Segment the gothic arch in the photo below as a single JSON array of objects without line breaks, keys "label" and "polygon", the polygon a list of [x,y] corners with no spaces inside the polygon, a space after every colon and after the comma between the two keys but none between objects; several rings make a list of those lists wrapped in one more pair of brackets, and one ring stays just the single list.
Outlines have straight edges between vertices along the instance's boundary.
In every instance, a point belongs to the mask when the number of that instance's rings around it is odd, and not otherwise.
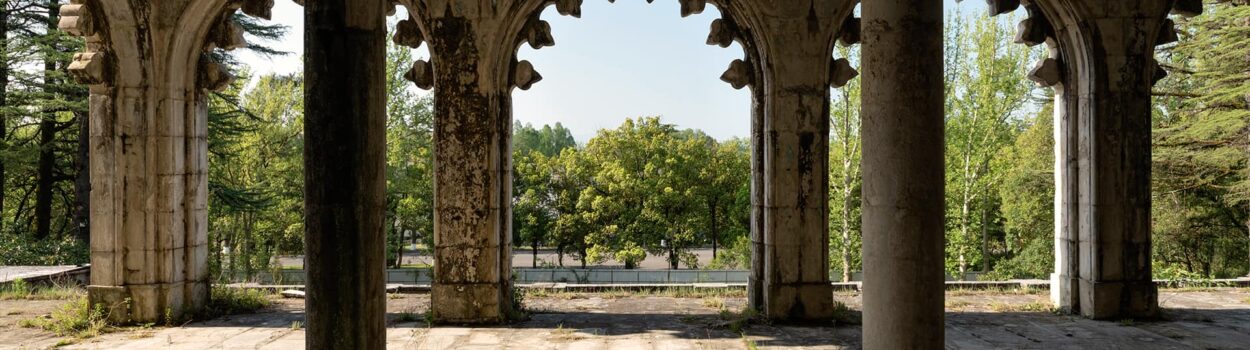
[{"label": "gothic arch", "polygon": [[1057,308],[1095,318],[1151,317],[1157,314],[1157,291],[1151,279],[1150,221],[1150,87],[1165,75],[1154,59],[1154,47],[1176,41],[1173,22],[1166,18],[1169,11],[1191,16],[1201,12],[1201,2],[1188,1],[1142,1],[1130,3],[1072,0],[992,0],[991,14],[1007,13],[1022,5],[1028,16],[1020,25],[1017,42],[1032,46],[1046,43],[1050,55],[1036,64],[1028,78],[1055,91],[1056,188],[1055,205],[1055,271],[1051,279],[1051,298]]}]

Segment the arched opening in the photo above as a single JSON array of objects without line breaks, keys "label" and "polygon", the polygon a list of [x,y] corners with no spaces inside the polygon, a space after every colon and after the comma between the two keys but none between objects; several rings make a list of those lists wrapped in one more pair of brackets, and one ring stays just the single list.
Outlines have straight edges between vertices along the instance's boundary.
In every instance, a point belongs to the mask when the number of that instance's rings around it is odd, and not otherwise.
[{"label": "arched opening", "polygon": [[[580,18],[561,17],[551,8],[539,17],[550,22],[556,47],[537,50],[523,46],[517,58],[530,61],[543,75],[542,82],[527,90],[514,92],[513,185],[513,228],[515,245],[531,249],[514,252],[514,267],[564,267],[564,252],[572,256],[572,266],[634,269],[707,268],[727,244],[740,251],[718,263],[725,269],[749,268],[751,98],[748,90],[736,90],[717,79],[728,63],[743,56],[737,43],[727,50],[704,45],[711,20],[721,17],[718,9],[710,5],[703,13],[682,19],[678,2],[644,3],[640,2],[592,3],[582,5]],[[569,137],[556,149],[546,149],[535,143],[550,139],[548,129]]]}]

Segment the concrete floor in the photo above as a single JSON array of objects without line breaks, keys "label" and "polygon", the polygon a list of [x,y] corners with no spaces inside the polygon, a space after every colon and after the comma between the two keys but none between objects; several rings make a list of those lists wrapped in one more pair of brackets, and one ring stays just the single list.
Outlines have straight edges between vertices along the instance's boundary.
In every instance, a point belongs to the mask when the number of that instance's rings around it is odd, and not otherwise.
[{"label": "concrete floor", "polygon": [[[744,301],[742,297],[676,298],[611,294],[563,294],[529,298],[526,302],[533,314],[530,320],[500,327],[430,327],[421,321],[403,320],[414,315],[418,319],[429,307],[428,295],[401,295],[389,299],[388,349],[748,349],[751,345],[763,349],[852,349],[860,347],[860,328],[852,323],[803,326],[752,324],[736,332],[720,311],[740,309]],[[1046,296],[1042,294],[989,293],[985,292],[948,293],[946,337],[948,349],[1247,349],[1250,345],[1250,289],[1221,289],[1204,291],[1164,291],[1159,298],[1167,313],[1168,321],[1152,322],[1133,321],[1101,322],[1045,312]],[[73,349],[302,349],[305,331],[293,325],[303,320],[302,299],[277,299],[274,306],[257,314],[232,316],[170,328],[132,329],[113,333],[65,347]],[[57,338],[39,330],[14,327],[14,316],[0,318],[0,349],[49,347]],[[0,309],[19,307],[51,308],[56,304],[44,302],[0,301]],[[836,294],[834,298],[850,307],[849,318],[853,319],[859,306],[858,294]],[[37,315],[38,310],[24,310],[20,315]]]}]

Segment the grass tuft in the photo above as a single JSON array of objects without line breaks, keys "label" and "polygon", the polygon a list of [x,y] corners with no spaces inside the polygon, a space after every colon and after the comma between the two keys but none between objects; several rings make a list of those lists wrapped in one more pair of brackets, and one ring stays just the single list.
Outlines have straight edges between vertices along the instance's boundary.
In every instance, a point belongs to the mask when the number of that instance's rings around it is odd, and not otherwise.
[{"label": "grass tuft", "polygon": [[844,324],[849,325],[857,325],[862,324],[862,312],[858,311],[839,301],[834,301],[834,310],[833,317],[836,324],[840,325]]},{"label": "grass tuft", "polygon": [[962,311],[972,305],[970,302],[962,300],[955,300],[947,299],[945,302],[945,309],[953,311]]},{"label": "grass tuft", "polygon": [[1007,303],[993,302],[988,305],[991,310],[995,312],[1020,312],[1051,313],[1056,311],[1052,304],[1039,302],[1019,303]]},{"label": "grass tuft", "polygon": [[108,316],[104,310],[103,305],[89,306],[87,297],[81,296],[70,301],[55,310],[51,314],[20,321],[19,326],[29,328],[38,328],[52,332],[61,337],[69,337],[75,339],[70,341],[94,337],[106,332],[109,328],[107,320]]},{"label": "grass tuft", "polygon": [[724,299],[717,297],[712,297],[710,298],[706,298],[702,300],[703,305],[707,307],[720,310],[725,308],[725,303]]},{"label": "grass tuft", "polygon": [[206,306],[204,310],[198,317],[202,319],[209,319],[227,315],[247,314],[256,312],[270,305],[269,293],[258,289],[250,289],[223,287],[215,287],[212,288],[210,301]]}]

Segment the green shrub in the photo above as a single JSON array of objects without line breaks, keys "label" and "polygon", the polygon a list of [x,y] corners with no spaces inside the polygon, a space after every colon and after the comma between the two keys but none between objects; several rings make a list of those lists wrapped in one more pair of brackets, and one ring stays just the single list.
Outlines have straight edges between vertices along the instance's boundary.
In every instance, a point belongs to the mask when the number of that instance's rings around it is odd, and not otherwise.
[{"label": "green shrub", "polygon": [[68,302],[52,312],[51,314],[19,322],[19,326],[38,328],[52,332],[60,336],[81,339],[94,337],[105,332],[108,326],[106,313],[102,305],[89,306],[87,297],[81,296]]},{"label": "green shrub", "polygon": [[709,269],[724,270],[731,270],[748,269],[751,264],[751,243],[749,237],[745,236],[739,236],[718,252],[716,257],[705,267]]},{"label": "green shrub", "polygon": [[71,236],[55,239],[51,238],[43,240],[37,240],[21,234],[0,234],[0,265],[14,266],[25,265],[75,265],[89,262],[89,249],[84,243]]},{"label": "green shrub", "polygon": [[269,293],[258,289],[249,289],[214,286],[211,293],[211,297],[209,302],[201,316],[206,319],[229,315],[244,314],[253,313],[270,305]]}]

